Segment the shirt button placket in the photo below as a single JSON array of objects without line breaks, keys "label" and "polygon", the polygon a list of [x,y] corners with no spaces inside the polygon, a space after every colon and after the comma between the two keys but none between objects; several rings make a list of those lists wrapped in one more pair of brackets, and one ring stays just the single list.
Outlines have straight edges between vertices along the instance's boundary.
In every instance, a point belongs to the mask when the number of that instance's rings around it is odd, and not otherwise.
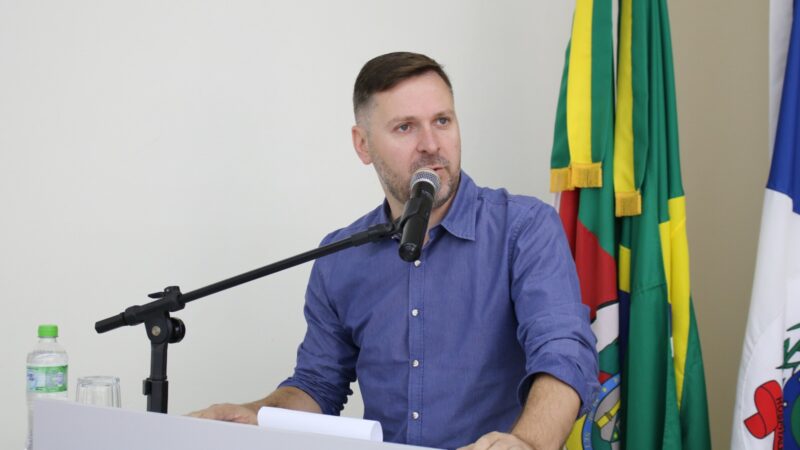
[{"label": "shirt button placket", "polygon": [[421,312],[424,305],[424,284],[425,264],[420,260],[416,260],[409,268],[410,272],[409,299],[410,316],[409,321],[409,376],[408,395],[409,419],[407,437],[407,443],[421,443],[421,415],[423,404],[422,396],[424,344],[423,324]]}]

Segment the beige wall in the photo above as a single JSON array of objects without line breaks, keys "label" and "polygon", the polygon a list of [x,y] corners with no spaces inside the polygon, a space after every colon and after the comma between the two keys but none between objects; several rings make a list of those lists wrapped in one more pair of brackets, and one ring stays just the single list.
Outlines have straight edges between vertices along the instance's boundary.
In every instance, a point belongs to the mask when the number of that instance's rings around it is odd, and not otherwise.
[{"label": "beige wall", "polygon": [[692,288],[704,357],[713,447],[719,449],[729,448],[734,393],[751,289],[764,188],[769,165],[768,126],[768,2],[713,0],[700,2],[680,0],[670,2],[681,136],[683,177],[687,197],[688,233],[690,241]]}]

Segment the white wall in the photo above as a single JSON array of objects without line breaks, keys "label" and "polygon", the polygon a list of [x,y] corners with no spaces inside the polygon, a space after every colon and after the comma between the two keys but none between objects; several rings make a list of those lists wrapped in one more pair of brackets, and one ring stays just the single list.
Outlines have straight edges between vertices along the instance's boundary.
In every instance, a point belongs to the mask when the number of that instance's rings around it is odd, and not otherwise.
[{"label": "white wall", "polygon": [[[35,344],[37,323],[57,322],[70,357],[70,391],[78,375],[111,374],[121,376],[124,408],[145,409],[140,381],[148,375],[149,344],[141,326],[97,335],[93,322],[149,300],[144,295],[175,283],[185,292],[311,248],[330,230],[347,224],[383,200],[374,172],[356,159],[350,141],[352,83],[360,67],[369,58],[388,51],[408,50],[426,53],[445,65],[452,79],[462,128],[464,168],[480,183],[551,199],[547,191],[554,111],[571,16],[571,2],[409,1],[404,3],[363,1],[110,1],[0,0],[0,293],[5,320],[0,328],[0,448],[20,448],[25,430],[24,366],[26,352]],[[170,347],[170,412],[183,413],[220,401],[248,401],[265,394],[292,371],[295,350],[305,330],[302,314],[303,295],[310,264],[195,302],[176,315],[188,324],[185,341]],[[353,399],[345,413],[358,416],[362,409],[360,399]]]}]

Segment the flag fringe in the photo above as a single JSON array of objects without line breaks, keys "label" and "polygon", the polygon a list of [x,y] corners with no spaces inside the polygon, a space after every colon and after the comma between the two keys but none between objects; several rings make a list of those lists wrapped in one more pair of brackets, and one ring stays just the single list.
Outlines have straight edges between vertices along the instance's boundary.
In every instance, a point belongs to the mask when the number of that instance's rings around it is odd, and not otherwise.
[{"label": "flag fringe", "polygon": [[640,215],[642,211],[642,200],[640,191],[636,191],[632,192],[619,192],[615,193],[615,214],[617,217],[632,216]]},{"label": "flag fringe", "polygon": [[597,188],[602,187],[602,165],[599,163],[575,163],[571,165],[571,179],[573,187],[584,188]]},{"label": "flag fringe", "polygon": [[571,182],[571,171],[569,167],[564,168],[555,168],[551,169],[550,188],[550,192],[555,192],[570,191],[574,189],[574,187]]}]

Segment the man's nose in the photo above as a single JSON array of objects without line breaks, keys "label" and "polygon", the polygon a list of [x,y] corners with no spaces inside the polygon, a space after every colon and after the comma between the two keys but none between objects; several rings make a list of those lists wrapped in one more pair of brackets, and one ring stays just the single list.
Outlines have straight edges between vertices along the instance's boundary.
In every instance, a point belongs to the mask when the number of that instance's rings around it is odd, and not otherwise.
[{"label": "man's nose", "polygon": [[434,153],[439,151],[439,145],[438,138],[435,131],[432,126],[428,126],[422,128],[417,148],[418,151],[423,152]]}]

